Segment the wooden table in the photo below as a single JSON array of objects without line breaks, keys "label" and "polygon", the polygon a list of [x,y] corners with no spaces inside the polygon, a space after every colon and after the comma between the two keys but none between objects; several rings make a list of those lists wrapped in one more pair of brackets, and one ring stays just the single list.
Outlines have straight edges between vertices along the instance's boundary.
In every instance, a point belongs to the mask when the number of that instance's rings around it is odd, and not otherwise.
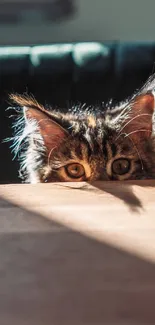
[{"label": "wooden table", "polygon": [[84,183],[68,183],[31,185],[0,185],[0,325],[121,325],[155,325],[155,181],[142,181],[135,183],[128,182],[122,183],[117,182],[97,183],[91,185]]}]

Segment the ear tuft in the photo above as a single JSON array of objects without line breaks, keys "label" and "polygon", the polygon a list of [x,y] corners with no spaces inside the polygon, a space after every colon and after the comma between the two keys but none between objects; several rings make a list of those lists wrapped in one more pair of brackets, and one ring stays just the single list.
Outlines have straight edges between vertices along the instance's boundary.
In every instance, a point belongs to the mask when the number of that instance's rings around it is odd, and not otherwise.
[{"label": "ear tuft", "polygon": [[12,102],[22,107],[26,107],[37,108],[43,111],[45,111],[44,107],[40,104],[37,101],[31,94],[31,96],[26,94],[24,95],[14,94],[10,94],[9,97]]}]

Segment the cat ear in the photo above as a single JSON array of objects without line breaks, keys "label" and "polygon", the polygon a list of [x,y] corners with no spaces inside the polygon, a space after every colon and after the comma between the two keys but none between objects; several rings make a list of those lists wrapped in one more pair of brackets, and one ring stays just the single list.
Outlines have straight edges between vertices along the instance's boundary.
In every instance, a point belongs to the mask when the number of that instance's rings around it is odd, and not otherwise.
[{"label": "cat ear", "polygon": [[127,135],[135,141],[139,142],[141,138],[142,139],[146,139],[150,137],[152,133],[153,113],[154,113],[155,103],[154,95],[151,93],[146,93],[148,94],[143,94],[136,96],[130,104],[130,111],[128,120],[125,123],[124,130]]},{"label": "cat ear", "polygon": [[39,131],[42,137],[46,148],[48,152],[57,147],[64,139],[67,135],[67,131],[64,130],[57,122],[53,121],[52,117],[50,117],[44,113],[36,109],[32,108],[24,108],[24,112],[26,120],[29,121],[36,121],[38,126]]},{"label": "cat ear", "polygon": [[59,123],[59,119],[58,117],[56,122],[54,119],[55,117],[48,111],[46,111],[44,107],[36,102],[37,101],[32,98],[15,95],[10,95],[11,99],[19,105],[23,107],[25,120],[26,120],[26,123],[36,122],[37,128],[44,142],[44,144],[48,152],[49,152],[56,147],[67,137],[68,133]]}]

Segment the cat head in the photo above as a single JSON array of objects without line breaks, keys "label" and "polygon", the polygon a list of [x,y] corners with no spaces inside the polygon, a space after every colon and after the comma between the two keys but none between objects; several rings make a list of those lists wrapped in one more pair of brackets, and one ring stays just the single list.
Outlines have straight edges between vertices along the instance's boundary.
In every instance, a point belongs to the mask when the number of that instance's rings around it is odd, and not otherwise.
[{"label": "cat head", "polygon": [[105,108],[97,114],[95,110],[77,110],[76,112],[63,114],[44,107],[32,98],[27,96],[11,95],[11,99],[23,109],[20,111],[22,118],[16,126],[16,131],[14,139],[15,146],[15,150],[20,152],[21,164],[20,173],[24,175],[23,177],[32,183],[41,182],[66,181],[84,181],[105,180],[118,180],[155,178],[155,145],[153,124],[155,102],[153,93],[154,85],[154,79],[148,82],[142,89],[129,100],[117,107]]}]

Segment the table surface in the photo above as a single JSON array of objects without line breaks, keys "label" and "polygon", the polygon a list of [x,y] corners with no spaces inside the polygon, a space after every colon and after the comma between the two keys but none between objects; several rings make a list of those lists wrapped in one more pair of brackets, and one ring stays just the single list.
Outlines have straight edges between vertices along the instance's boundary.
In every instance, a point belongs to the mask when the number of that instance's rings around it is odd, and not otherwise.
[{"label": "table surface", "polygon": [[140,181],[138,182],[97,182],[92,185],[85,183],[70,183],[27,185],[0,185],[0,325],[105,325],[144,325],[155,324],[155,181]]}]

